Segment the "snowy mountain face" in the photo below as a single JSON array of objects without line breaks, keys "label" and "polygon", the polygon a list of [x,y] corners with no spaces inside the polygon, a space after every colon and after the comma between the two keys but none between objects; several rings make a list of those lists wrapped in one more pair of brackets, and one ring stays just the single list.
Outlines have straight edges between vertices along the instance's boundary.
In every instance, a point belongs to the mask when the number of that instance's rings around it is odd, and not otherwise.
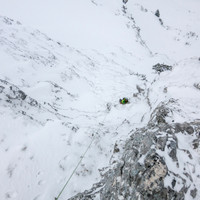
[{"label": "snowy mountain face", "polygon": [[[200,3],[196,0],[178,0],[162,2],[156,0],[148,1],[144,0],[134,1],[97,0],[48,2],[33,1],[28,4],[23,0],[17,3],[0,1],[0,11],[5,16],[0,16],[0,111],[1,115],[0,126],[0,199],[27,200],[54,200],[58,195],[76,167],[85,151],[89,149],[58,200],[65,199],[140,200],[183,199],[187,200],[200,199],[200,87],[200,60],[199,56],[200,44],[200,28],[199,24]],[[124,105],[119,103],[119,99],[127,96],[129,103]],[[29,26],[21,24],[18,19]]]}]

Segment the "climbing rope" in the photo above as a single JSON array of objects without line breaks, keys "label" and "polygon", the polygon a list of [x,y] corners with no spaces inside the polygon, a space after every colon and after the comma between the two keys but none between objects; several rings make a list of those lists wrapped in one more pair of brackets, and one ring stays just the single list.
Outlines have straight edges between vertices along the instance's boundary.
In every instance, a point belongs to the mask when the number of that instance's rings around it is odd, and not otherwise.
[{"label": "climbing rope", "polygon": [[[68,184],[71,179],[79,166],[81,163],[86,154],[90,148],[95,139],[94,135],[92,135],[93,137],[91,141],[86,150],[80,158],[81,158],[74,169],[72,173],[66,182],[62,189],[58,195],[55,199],[56,200],[58,200]],[[108,114],[109,113],[107,113],[104,118],[101,124],[102,124],[104,123],[106,118]],[[99,132],[100,128],[100,126],[96,132],[97,133]]]},{"label": "climbing rope", "polygon": [[[94,135],[95,137],[95,135],[92,134],[92,138],[93,137],[86,150],[80,158],[80,159],[73,171],[67,180],[62,189],[58,195],[55,199],[55,200],[59,200],[60,197],[68,184],[71,179],[75,173],[77,169],[81,163],[83,159],[87,153],[95,139]],[[109,112],[108,111],[104,118],[102,122],[98,124],[104,124],[104,123]],[[116,130],[125,123],[123,121],[122,124],[118,126]],[[99,132],[100,128],[101,127],[99,127],[96,132],[97,133]],[[136,124],[141,124],[139,123],[133,123]]]}]

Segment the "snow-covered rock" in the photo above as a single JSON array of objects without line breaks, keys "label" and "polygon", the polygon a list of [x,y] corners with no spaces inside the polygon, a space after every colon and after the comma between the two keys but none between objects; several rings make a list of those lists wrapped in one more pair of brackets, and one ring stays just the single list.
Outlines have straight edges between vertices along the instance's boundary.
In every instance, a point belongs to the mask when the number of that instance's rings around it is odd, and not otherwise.
[{"label": "snow-covered rock", "polygon": [[[14,2],[0,0],[0,11],[3,15],[12,16],[15,20],[0,15],[0,158],[0,199],[27,200],[54,200],[73,172],[79,162],[83,158],[59,199],[153,199],[173,199],[200,200],[200,195],[200,157],[199,146],[200,72],[199,49],[200,43],[199,10],[200,6],[198,1],[177,0],[164,2],[140,0],[118,1],[114,0],[60,1],[31,1],[21,0]],[[119,105],[119,98],[128,97],[129,103],[125,105]],[[28,28],[24,23],[39,29]],[[87,155],[82,156],[88,148]],[[159,16],[154,14],[159,10]]]},{"label": "snow-covered rock", "polygon": [[163,114],[162,119],[154,118],[149,125],[136,131],[132,131],[130,138],[126,142],[122,157],[115,165],[115,167],[104,174],[102,181],[94,185],[91,189],[79,194],[69,200],[96,199],[114,199],[118,200],[123,199],[131,200],[142,199],[146,200],[149,199],[155,200],[162,199],[198,199],[198,192],[200,175],[199,154],[199,150],[198,149],[200,141],[200,120],[195,122],[187,123],[172,123],[170,124],[166,123],[164,119],[167,115],[163,107],[156,108],[155,116],[161,116],[158,113],[161,109]]}]

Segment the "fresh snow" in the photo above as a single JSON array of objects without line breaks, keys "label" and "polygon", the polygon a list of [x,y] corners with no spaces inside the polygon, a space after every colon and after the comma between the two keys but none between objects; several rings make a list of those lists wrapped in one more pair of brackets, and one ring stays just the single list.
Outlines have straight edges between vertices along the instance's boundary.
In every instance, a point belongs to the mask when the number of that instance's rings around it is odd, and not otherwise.
[{"label": "fresh snow", "polygon": [[[168,122],[191,122],[200,119],[200,90],[193,86],[200,83],[200,63],[199,59],[200,45],[200,14],[200,2],[196,0],[171,0],[163,2],[156,0],[130,0],[124,5],[121,0],[89,0],[83,1],[79,0],[57,1],[52,0],[18,1],[0,0],[0,80],[7,80],[8,86],[2,83],[8,92],[12,84],[27,94],[27,98],[23,101],[14,99],[11,105],[7,100],[7,96],[0,92],[0,155],[1,159],[0,168],[0,199],[27,200],[54,200],[71,174],[93,138],[94,142],[60,198],[64,200],[91,187],[96,182],[100,180],[102,174],[112,166],[115,160],[120,158],[125,140],[129,138],[129,133],[137,128],[145,126],[148,122],[152,111],[163,101],[174,99],[172,117],[168,118]],[[193,156],[193,162],[187,166],[191,172],[193,164],[198,170],[200,166],[200,149],[193,150],[190,144],[192,139],[184,135],[179,135],[179,149],[183,148],[189,150]],[[164,72],[159,75],[152,70],[152,66],[158,63],[162,63],[173,66],[173,70]],[[165,157],[170,167],[175,168],[174,163],[166,152],[157,152]],[[194,183],[200,188],[199,170],[192,174]],[[126,105],[119,105],[119,99],[127,96],[131,102]],[[180,159],[187,159],[180,149],[177,154]],[[37,106],[30,105],[28,97],[38,102]],[[154,14],[158,8],[163,25]],[[117,153],[112,153],[116,143],[121,150]],[[171,180],[166,177],[165,184],[169,184]],[[138,94],[137,86],[144,91]],[[187,200],[193,199],[188,193]],[[199,190],[196,199],[200,199]],[[15,19],[12,22],[8,17]],[[179,190],[178,183],[175,189]],[[21,114],[23,110],[27,115]],[[167,93],[163,92],[167,87]],[[137,93],[137,97],[132,96]]]}]

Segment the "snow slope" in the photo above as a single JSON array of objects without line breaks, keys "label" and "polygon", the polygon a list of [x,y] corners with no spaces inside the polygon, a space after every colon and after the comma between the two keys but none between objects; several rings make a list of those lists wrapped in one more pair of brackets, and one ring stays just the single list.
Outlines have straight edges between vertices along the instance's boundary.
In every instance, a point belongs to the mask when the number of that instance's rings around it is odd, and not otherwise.
[{"label": "snow slope", "polygon": [[[200,95],[200,90],[194,86],[199,84],[200,63],[198,57],[200,44],[199,39],[200,27],[198,27],[200,6],[198,1],[192,0],[190,2],[177,0],[164,2],[154,1],[135,1],[131,0],[125,5],[120,1],[92,0],[82,1],[78,0],[68,1],[28,1],[21,0],[17,2],[0,0],[0,10],[1,14],[20,21],[14,21],[4,16],[0,16],[0,110],[1,116],[0,125],[1,129],[0,138],[0,155],[2,159],[0,166],[0,199],[35,200],[54,199],[58,194],[93,138],[94,142],[83,161],[62,195],[60,199],[66,199],[92,186],[92,184],[100,180],[100,173],[110,167],[114,160],[120,158],[124,142],[129,136],[129,132],[148,123],[152,112],[161,101],[167,101],[172,98],[177,99],[177,115],[172,119],[178,122],[193,121],[199,119]],[[152,70],[152,66],[158,63],[164,63],[173,66],[173,70],[165,72],[159,75]],[[130,104],[125,106],[119,105],[118,100],[125,96],[130,99]],[[162,22],[153,14],[159,8]],[[121,151],[113,154],[113,148],[117,143]],[[195,165],[199,165],[199,149],[197,149]],[[167,94],[163,92],[167,87]],[[200,182],[197,177],[197,186]]]},{"label": "snow slope", "polygon": [[[92,134],[96,134],[92,151],[88,153],[69,188],[66,197],[90,186],[100,175],[98,169],[108,166],[115,142],[119,138],[126,138],[128,133],[119,131],[132,129],[132,126],[126,127],[125,119],[129,119],[130,123],[139,124],[143,114],[142,110],[150,110],[143,95],[140,98],[145,100],[133,99],[134,104],[129,104],[128,108],[118,105],[118,99],[123,96],[131,97],[133,93],[137,92],[136,84],[146,89],[148,83],[144,75],[137,74],[137,70],[132,71],[132,65],[138,62],[139,58],[134,58],[129,69],[126,65],[127,61],[114,59],[118,53],[110,53],[109,58],[96,51],[89,51],[86,55],[77,50],[52,40],[38,31],[28,30],[21,25],[6,18],[1,17],[1,27],[4,27],[1,33],[1,50],[2,62],[1,85],[2,89],[1,98],[2,119],[1,126],[4,131],[2,135],[2,155],[5,159],[2,165],[2,178],[9,181],[2,182],[1,197],[10,196],[9,198],[26,199],[31,197],[45,199],[54,197],[58,192],[72,171],[90,142]],[[19,90],[27,95],[25,99],[21,96]],[[79,180],[80,175],[88,179]],[[29,99],[37,102],[32,105]],[[21,179],[22,172],[27,174]],[[120,51],[124,54],[128,56],[128,52]],[[5,122],[9,120],[9,129]],[[113,112],[107,112],[111,108]],[[10,179],[6,178],[9,174]]]}]

